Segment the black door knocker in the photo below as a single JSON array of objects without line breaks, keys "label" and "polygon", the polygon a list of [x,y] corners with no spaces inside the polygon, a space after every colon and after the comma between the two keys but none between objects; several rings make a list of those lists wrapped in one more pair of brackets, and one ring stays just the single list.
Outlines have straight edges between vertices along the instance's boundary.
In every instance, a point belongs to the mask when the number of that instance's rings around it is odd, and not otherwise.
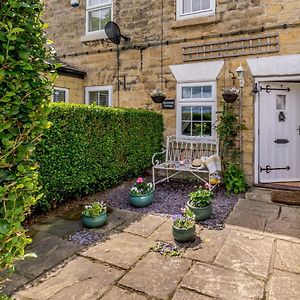
[{"label": "black door knocker", "polygon": [[283,111],[280,111],[278,115],[278,118],[279,122],[285,122],[286,118],[286,117]]}]

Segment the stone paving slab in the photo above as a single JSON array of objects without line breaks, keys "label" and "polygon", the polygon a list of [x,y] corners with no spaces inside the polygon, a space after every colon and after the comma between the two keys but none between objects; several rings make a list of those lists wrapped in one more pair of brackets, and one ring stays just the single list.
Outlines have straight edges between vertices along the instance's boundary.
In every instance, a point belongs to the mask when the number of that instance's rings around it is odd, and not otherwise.
[{"label": "stone paving slab", "polygon": [[29,279],[22,275],[15,273],[14,274],[6,279],[3,283],[3,287],[1,291],[2,292],[5,294],[10,294],[17,289],[18,289],[28,282],[29,280]]},{"label": "stone paving slab", "polygon": [[299,243],[300,241],[300,223],[282,220],[278,219],[279,220],[268,221],[266,224],[265,230],[265,234],[267,234],[276,238],[288,240],[295,241]]},{"label": "stone paving slab", "polygon": [[106,295],[101,298],[101,300],[145,300],[148,299],[144,296],[140,294],[130,291],[114,286]]},{"label": "stone paving slab", "polygon": [[298,207],[289,207],[283,206],[281,207],[281,211],[280,218],[278,219],[285,221],[289,221],[293,223],[295,222],[296,223],[300,224],[300,208]]},{"label": "stone paving slab", "polygon": [[57,299],[65,300],[69,299],[80,300],[87,300],[96,299],[103,295],[124,273],[124,271],[97,263],[91,261],[85,258],[78,257],[68,263],[67,265],[51,274],[46,280],[37,285],[18,292],[14,295],[16,300],[27,300],[32,299],[40,300],[44,299],[59,300]]},{"label": "stone paving slab", "polygon": [[213,298],[195,292],[189,291],[191,290],[181,289],[177,289],[172,299],[173,300],[212,300]]},{"label": "stone paving slab", "polygon": [[265,202],[272,203],[271,196],[271,191],[266,189],[254,189],[252,190],[247,192],[245,197],[247,198],[245,199],[259,201]]},{"label": "stone paving slab", "polygon": [[278,270],[274,270],[274,273],[272,274],[269,288],[267,292],[267,300],[299,300],[300,298],[300,274],[296,274],[285,272]]},{"label": "stone paving slab", "polygon": [[241,232],[232,231],[229,235],[226,241],[220,251],[214,263],[225,267],[231,269],[251,274],[256,276],[264,280],[267,276],[272,253],[272,248],[274,240],[270,238],[262,236],[259,236]]},{"label": "stone paving slab", "polygon": [[280,270],[292,272],[296,273],[300,273],[300,244],[279,240],[277,240],[277,248],[276,252],[274,268],[280,269]]},{"label": "stone paving slab", "polygon": [[40,275],[47,270],[57,265],[67,258],[71,256],[80,249],[80,246],[62,239],[58,237],[49,235],[48,237],[44,239],[34,247],[30,248],[30,252],[34,252],[37,256],[37,258],[30,258],[20,261],[16,263],[16,269],[18,272],[26,277],[33,279]]},{"label": "stone paving slab", "polygon": [[91,258],[112,264],[119,267],[126,269],[130,268],[138,259],[149,251],[151,247],[155,245],[154,241],[138,236],[127,233],[121,233],[113,235],[108,239],[104,242],[90,248],[82,253],[83,256],[91,257]]},{"label": "stone paving slab", "polygon": [[229,230],[209,230],[204,228],[201,233],[200,236],[202,242],[200,246],[200,249],[187,249],[183,256],[192,259],[208,263],[212,263],[218,252],[219,252],[229,233]]},{"label": "stone paving slab", "polygon": [[188,270],[192,262],[184,258],[172,257],[165,257],[157,253],[152,253],[147,254],[141,261],[120,280],[120,284],[133,289],[161,299],[169,299],[174,292],[180,280]]},{"label": "stone paving slab", "polygon": [[144,215],[140,220],[136,221],[128,226],[128,227],[124,229],[124,232],[132,233],[138,235],[140,235],[144,237],[148,237],[150,235],[167,220],[167,218],[153,215]]},{"label": "stone paving slab", "polygon": [[263,299],[264,291],[264,282],[243,273],[232,270],[229,270],[213,266],[195,263],[183,279],[180,286],[187,288],[212,297],[216,297],[220,299],[229,300]]}]

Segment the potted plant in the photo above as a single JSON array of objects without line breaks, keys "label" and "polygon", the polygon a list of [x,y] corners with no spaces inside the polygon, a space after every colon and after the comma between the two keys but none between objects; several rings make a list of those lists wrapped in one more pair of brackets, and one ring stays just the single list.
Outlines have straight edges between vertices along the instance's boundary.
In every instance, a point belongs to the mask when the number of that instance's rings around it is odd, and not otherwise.
[{"label": "potted plant", "polygon": [[239,89],[238,89],[234,87],[230,88],[226,88],[223,90],[223,94],[222,95],[224,100],[228,103],[232,103],[236,101],[239,95]]},{"label": "potted plant", "polygon": [[184,208],[181,210],[182,214],[174,216],[173,219],[172,233],[175,240],[181,242],[185,242],[191,240],[195,235],[195,214],[191,210],[187,208]]},{"label": "potted plant", "polygon": [[166,93],[162,91],[154,90],[153,90],[150,95],[152,99],[155,103],[162,103],[166,98]]},{"label": "potted plant", "polygon": [[107,207],[105,203],[103,202],[94,202],[92,203],[87,205],[86,204],[82,213],[82,220],[85,227],[90,228],[100,227],[102,225],[107,221]]},{"label": "potted plant", "polygon": [[153,202],[154,194],[154,190],[152,182],[146,183],[142,177],[138,177],[133,187],[131,188],[130,193],[130,201],[133,206],[138,207],[144,207],[149,205]]},{"label": "potted plant", "polygon": [[202,221],[208,219],[210,216],[212,212],[212,201],[214,197],[214,196],[213,192],[209,189],[205,188],[201,188],[198,190],[190,193],[189,196],[189,200],[187,204],[188,208],[193,211],[195,215],[195,219],[198,221]]}]

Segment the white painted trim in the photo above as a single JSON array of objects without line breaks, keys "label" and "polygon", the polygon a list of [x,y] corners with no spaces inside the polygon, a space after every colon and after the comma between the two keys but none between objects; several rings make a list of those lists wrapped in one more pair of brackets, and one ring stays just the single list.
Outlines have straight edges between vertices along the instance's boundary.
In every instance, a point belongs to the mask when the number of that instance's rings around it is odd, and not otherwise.
[{"label": "white painted trim", "polygon": [[255,58],[248,58],[247,61],[252,74],[255,77],[272,77],[285,76],[300,75],[300,54],[295,54],[291,55],[284,55],[274,56]]},{"label": "white painted trim", "polygon": [[88,14],[90,11],[107,8],[110,7],[111,9],[111,20],[113,20],[113,8],[114,8],[113,4],[113,0],[109,0],[106,2],[98,5],[90,6],[88,4],[88,0],[87,0],[86,9],[86,14],[85,29],[86,35],[80,38],[81,42],[90,41],[107,38],[107,36],[104,30],[104,29],[96,31],[89,32],[88,29]]},{"label": "white painted trim", "polygon": [[[176,137],[179,139],[187,137],[181,134],[181,107],[184,106],[212,106],[212,125],[216,124],[216,104],[217,100],[216,93],[216,82],[215,81],[211,82],[183,83],[177,83],[176,90]],[[192,98],[187,100],[181,98],[182,90],[182,86],[204,86],[209,85],[212,87],[212,98]],[[213,126],[212,131],[212,137],[202,137],[204,136],[195,137],[193,138],[205,141],[216,141],[216,131]]]},{"label": "white painted trim", "polygon": [[108,91],[108,102],[109,100],[108,106],[112,106],[112,100],[113,86],[109,85],[110,86],[93,86],[85,87],[85,104],[88,105],[89,105],[89,93],[87,92],[94,91]]},{"label": "white painted trim", "polygon": [[210,82],[215,81],[219,74],[224,64],[224,60],[217,60],[219,61],[204,62],[198,63],[194,63],[175,65],[171,65],[170,68],[178,84],[179,83],[190,83],[194,82],[198,83],[203,82]]},{"label": "white painted trim", "polygon": [[[62,103],[68,103],[69,101],[69,88],[61,87],[54,86],[53,89],[53,93],[55,88],[57,90],[64,91],[65,93],[65,101]],[[53,103],[53,94],[52,92],[51,100]]]},{"label": "white painted trim", "polygon": [[209,9],[196,12],[194,12],[183,14],[182,9],[183,11],[183,0],[176,0],[176,20],[182,20],[194,18],[203,16],[210,16],[215,14],[216,10],[216,5],[215,0],[210,0],[210,4],[211,8]]}]

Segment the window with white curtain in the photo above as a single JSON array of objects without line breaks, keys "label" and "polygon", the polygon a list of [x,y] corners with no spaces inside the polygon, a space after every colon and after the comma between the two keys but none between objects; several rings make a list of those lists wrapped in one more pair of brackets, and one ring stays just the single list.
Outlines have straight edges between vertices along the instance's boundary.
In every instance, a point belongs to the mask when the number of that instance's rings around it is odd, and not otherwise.
[{"label": "window with white curtain", "polygon": [[87,34],[103,30],[106,23],[112,20],[112,0],[87,0],[86,13],[86,30]]},{"label": "window with white curtain", "polygon": [[69,90],[68,88],[54,87],[53,90],[52,98],[52,102],[68,102],[69,100]]},{"label": "window with white curtain", "polygon": [[177,137],[192,137],[211,140],[215,138],[215,123],[216,119],[215,115],[216,108],[215,83],[209,82],[211,83],[183,83],[177,85]]}]

